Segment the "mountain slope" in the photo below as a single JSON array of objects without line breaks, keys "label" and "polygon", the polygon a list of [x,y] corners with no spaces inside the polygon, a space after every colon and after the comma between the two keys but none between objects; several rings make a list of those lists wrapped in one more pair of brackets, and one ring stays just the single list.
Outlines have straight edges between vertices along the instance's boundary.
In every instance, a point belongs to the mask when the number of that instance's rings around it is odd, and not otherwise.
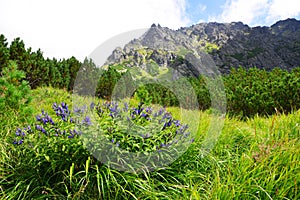
[{"label": "mountain slope", "polygon": [[224,23],[201,23],[188,27],[184,27],[177,30],[172,30],[168,28],[153,24],[149,30],[141,37],[130,42],[123,49],[117,48],[107,60],[107,64],[120,63],[126,63],[126,67],[138,66],[144,69],[149,68],[149,62],[154,66],[159,67],[170,66],[175,67],[183,72],[187,70],[193,73],[194,76],[198,74],[183,60],[189,51],[195,51],[201,56],[204,52],[208,53],[218,68],[223,73],[229,73],[231,67],[237,67],[241,66],[249,68],[254,66],[268,70],[278,67],[289,70],[300,65],[300,21],[293,19],[287,19],[276,23],[270,27],[250,27],[240,22]]}]

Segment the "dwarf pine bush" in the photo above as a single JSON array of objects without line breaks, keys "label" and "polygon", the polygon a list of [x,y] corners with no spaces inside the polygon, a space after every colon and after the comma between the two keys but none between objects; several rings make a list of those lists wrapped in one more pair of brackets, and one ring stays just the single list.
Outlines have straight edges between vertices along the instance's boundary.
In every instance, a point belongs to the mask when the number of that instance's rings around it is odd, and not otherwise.
[{"label": "dwarf pine bush", "polygon": [[30,107],[28,106],[31,101],[30,93],[31,93],[30,87],[27,81],[24,80],[26,76],[25,77],[25,72],[18,70],[17,64],[15,62],[11,61],[8,65],[7,67],[3,68],[2,73],[0,79],[0,114],[8,110],[6,109],[13,109],[17,111],[23,112],[27,113],[30,109]]}]

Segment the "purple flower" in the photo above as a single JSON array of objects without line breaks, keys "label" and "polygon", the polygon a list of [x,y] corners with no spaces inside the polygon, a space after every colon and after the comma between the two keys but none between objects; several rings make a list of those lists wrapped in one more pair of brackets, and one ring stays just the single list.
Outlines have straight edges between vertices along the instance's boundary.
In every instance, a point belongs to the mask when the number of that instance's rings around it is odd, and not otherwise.
[{"label": "purple flower", "polygon": [[150,134],[148,133],[145,134],[147,135],[141,134],[142,138],[146,139],[150,137]]},{"label": "purple flower", "polygon": [[36,118],[37,121],[41,121],[41,115],[37,115]]},{"label": "purple flower", "polygon": [[162,147],[166,147],[166,144],[162,143],[159,145]]},{"label": "purple flower", "polygon": [[118,141],[116,144],[117,147],[120,147],[118,146],[120,145]]},{"label": "purple flower", "polygon": [[38,125],[36,125],[36,130],[42,131],[40,130],[42,130],[42,126]]},{"label": "purple flower", "polygon": [[124,109],[123,109],[126,113],[128,110],[128,108],[129,106],[127,102],[124,102]]},{"label": "purple flower", "polygon": [[41,128],[41,132],[45,134],[47,133],[45,129],[43,128]]},{"label": "purple flower", "polygon": [[93,101],[90,105],[90,109],[93,110],[95,107],[95,103]]},{"label": "purple flower", "polygon": [[22,132],[20,128],[18,128],[15,134],[17,135],[15,136],[20,136],[21,132]]},{"label": "purple flower", "polygon": [[144,110],[148,113],[151,114],[152,112],[152,108],[150,107],[148,107]]},{"label": "purple flower", "polygon": [[87,116],[83,119],[85,120],[82,120],[82,124],[85,125],[91,125],[91,123],[92,125],[91,120],[89,116]]},{"label": "purple flower", "polygon": [[148,114],[142,113],[141,116],[145,118],[147,118]]},{"label": "purple flower", "polygon": [[180,126],[180,121],[178,120],[174,120],[173,122],[177,128],[178,127]]}]

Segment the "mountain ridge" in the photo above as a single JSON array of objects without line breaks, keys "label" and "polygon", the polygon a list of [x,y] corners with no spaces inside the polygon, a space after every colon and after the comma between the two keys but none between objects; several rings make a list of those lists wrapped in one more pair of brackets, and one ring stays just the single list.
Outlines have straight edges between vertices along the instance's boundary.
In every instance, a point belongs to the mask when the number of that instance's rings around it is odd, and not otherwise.
[{"label": "mountain ridge", "polygon": [[158,25],[153,24],[147,32],[142,36],[126,44],[124,48],[116,48],[107,60],[106,64],[121,63],[126,62],[128,67],[133,66],[147,67],[147,58],[154,62],[160,67],[172,64],[178,58],[185,55],[182,51],[189,51],[206,52],[213,60],[221,73],[229,73],[231,68],[242,66],[246,68],[257,67],[263,69],[270,70],[276,67],[289,70],[294,68],[300,66],[300,21],[295,19],[285,19],[277,22],[269,27],[265,26],[261,26],[251,27],[241,22],[221,23],[213,22],[196,24],[188,27],[181,27],[180,29],[174,30]]}]

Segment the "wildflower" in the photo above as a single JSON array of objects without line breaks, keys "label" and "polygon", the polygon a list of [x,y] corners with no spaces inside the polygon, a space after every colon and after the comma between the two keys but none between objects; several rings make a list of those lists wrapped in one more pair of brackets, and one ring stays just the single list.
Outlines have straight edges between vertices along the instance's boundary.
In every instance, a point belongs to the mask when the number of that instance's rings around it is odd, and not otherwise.
[{"label": "wildflower", "polygon": [[157,114],[157,116],[159,116],[163,114],[164,111],[161,107]]},{"label": "wildflower", "polygon": [[21,135],[24,137],[26,135],[22,130]]},{"label": "wildflower", "polygon": [[166,144],[162,143],[159,145],[162,147],[166,147]]},{"label": "wildflower", "polygon": [[148,113],[151,114],[152,112],[152,108],[150,107],[148,107],[144,110]]},{"label": "wildflower", "polygon": [[142,138],[146,139],[150,137],[150,134],[148,133],[145,134],[147,135],[141,134]]},{"label": "wildflower", "polygon": [[180,126],[180,121],[178,120],[174,120],[173,122],[177,128],[178,127]]},{"label": "wildflower", "polygon": [[148,114],[142,113],[141,116],[145,118],[149,117],[148,116]]},{"label": "wildflower", "polygon": [[116,144],[117,147],[120,147],[118,146],[120,145],[118,141]]},{"label": "wildflower", "polygon": [[41,121],[41,115],[37,115],[36,118],[37,121]]},{"label": "wildflower", "polygon": [[18,128],[15,134],[17,135],[15,136],[20,136],[21,132],[22,132],[20,128]]},{"label": "wildflower", "polygon": [[42,126],[41,131],[42,133],[46,134],[47,132]]},{"label": "wildflower", "polygon": [[91,120],[89,116],[87,116],[83,119],[85,120],[82,120],[82,124],[85,125],[91,125],[91,123],[92,125]]},{"label": "wildflower", "polygon": [[40,130],[42,130],[42,126],[38,125],[36,125],[36,130],[42,131]]},{"label": "wildflower", "polygon": [[74,113],[80,114],[81,112],[82,114],[82,111],[79,107],[75,106],[74,109]]},{"label": "wildflower", "polygon": [[128,110],[128,108],[129,106],[127,102],[124,102],[124,108],[123,109],[126,113]]},{"label": "wildflower", "polygon": [[93,110],[95,107],[95,103],[93,101],[90,105],[90,110]]}]

